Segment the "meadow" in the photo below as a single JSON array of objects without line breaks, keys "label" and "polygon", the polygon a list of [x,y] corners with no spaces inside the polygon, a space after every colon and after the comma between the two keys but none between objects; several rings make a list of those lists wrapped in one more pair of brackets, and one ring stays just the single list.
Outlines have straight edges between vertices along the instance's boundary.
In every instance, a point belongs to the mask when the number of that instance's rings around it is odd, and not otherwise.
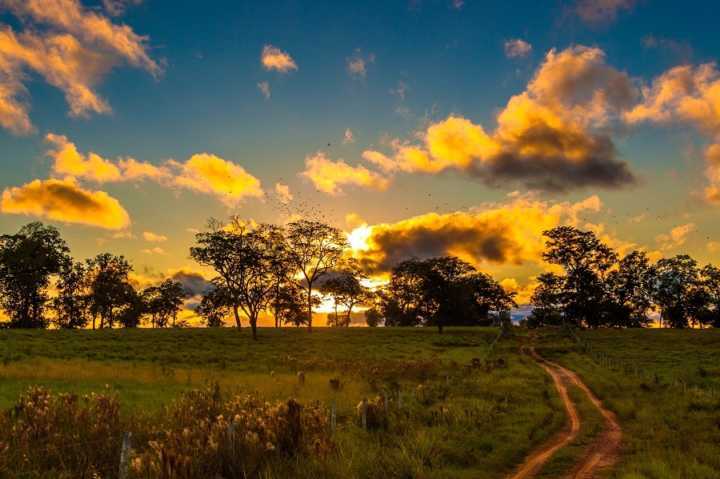
[{"label": "meadow", "polygon": [[539,335],[537,349],[543,355],[577,372],[607,407],[616,413],[623,428],[623,443],[620,461],[608,477],[624,479],[708,479],[720,477],[720,330],[674,330],[660,329],[624,330],[604,329],[580,332],[577,341],[560,331],[544,331]]},{"label": "meadow", "polygon": [[[59,408],[71,401],[79,416],[108,426],[100,439],[96,430],[78,431],[63,414],[44,413],[52,424],[34,425],[26,436],[0,438],[8,443],[4,473],[34,477],[116,477],[123,434],[132,431],[134,463],[127,477],[192,477],[207,473],[261,477],[372,477],[486,478],[506,476],[531,450],[562,427],[564,419],[551,383],[530,357],[520,354],[520,338],[498,340],[496,328],[451,328],[443,335],[426,328],[383,328],[319,329],[310,335],[305,329],[261,329],[259,342],[252,341],[248,332],[223,329],[120,330],[90,331],[0,331],[0,407],[8,412],[5,421],[31,423],[34,419],[17,412],[48,404]],[[254,463],[230,464],[220,452],[211,458],[199,454],[210,444],[228,442],[227,433],[215,430],[230,414],[251,410],[262,419],[252,423],[283,424],[278,430],[259,432],[279,442],[266,449],[248,451],[248,444],[243,443],[244,457],[256,457]],[[63,461],[63,441],[57,442],[57,461],[33,445],[29,437],[48,443],[65,434],[73,434],[73,442],[100,441],[104,453],[92,460]],[[305,408],[297,427],[303,427],[304,442],[311,441],[316,447],[278,447],[294,441],[278,439],[288,428],[291,397]],[[106,408],[118,413],[109,419],[97,407],[98,396]],[[364,421],[356,406],[364,399],[369,400]],[[65,393],[81,394],[80,399],[68,400]],[[27,394],[30,385],[45,388]],[[30,459],[19,459],[20,446]]]}]

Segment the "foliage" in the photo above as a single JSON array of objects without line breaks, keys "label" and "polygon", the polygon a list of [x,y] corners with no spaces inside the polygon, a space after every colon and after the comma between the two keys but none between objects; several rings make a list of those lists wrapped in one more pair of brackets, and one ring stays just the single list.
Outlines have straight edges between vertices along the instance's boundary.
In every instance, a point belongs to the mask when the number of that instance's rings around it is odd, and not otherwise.
[{"label": "foliage", "polygon": [[16,328],[30,328],[45,327],[47,323],[44,312],[48,297],[48,290],[52,277],[60,273],[69,261],[69,248],[56,228],[37,223],[30,223],[20,229],[17,234],[0,236],[0,307],[10,318],[9,326]]},{"label": "foliage", "polygon": [[187,294],[181,283],[170,279],[166,279],[160,285],[147,288],[143,291],[142,295],[145,309],[145,313],[151,315],[151,323],[153,327],[166,327],[172,319],[172,326],[175,326],[177,316],[183,304]]}]

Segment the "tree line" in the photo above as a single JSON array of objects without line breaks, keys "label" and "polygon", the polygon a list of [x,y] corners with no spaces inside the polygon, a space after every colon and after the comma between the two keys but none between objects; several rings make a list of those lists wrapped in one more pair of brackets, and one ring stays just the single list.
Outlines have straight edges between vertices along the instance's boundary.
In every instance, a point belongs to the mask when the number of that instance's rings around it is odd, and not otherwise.
[{"label": "tree line", "polygon": [[[276,328],[285,325],[305,326],[312,332],[314,311],[324,297],[332,306],[333,312],[328,315],[328,326],[346,327],[350,325],[354,312],[362,306],[368,326],[436,326],[441,333],[445,326],[490,324],[492,313],[508,312],[515,304],[512,296],[489,276],[476,270],[472,265],[454,257],[405,260],[394,267],[385,286],[374,288],[368,286],[367,266],[350,256],[346,236],[341,230],[318,221],[298,220],[284,226],[250,223],[232,217],[229,222],[210,221],[206,230],[197,234],[189,255],[198,263],[213,270],[215,274],[195,310],[207,327],[222,326],[228,317],[238,329],[247,321],[256,339],[259,317],[264,313],[273,317]],[[154,327],[181,326],[177,316],[189,294],[179,282],[170,279],[138,291],[130,281],[132,267],[125,258],[105,253],[85,261],[74,261],[66,243],[55,228],[32,222],[15,234],[0,236],[0,306],[9,318],[3,327],[22,328],[44,328],[52,325],[59,328],[100,328],[150,326]]]},{"label": "tree line", "polygon": [[594,233],[563,225],[545,232],[546,248],[543,254],[544,260],[561,268],[562,273],[544,273],[538,277],[538,283],[531,300],[535,308],[527,319],[528,326],[569,324],[585,327],[644,327],[653,323],[652,313],[656,313],[660,326],[676,328],[713,326],[720,327],[720,269],[710,264],[701,267],[694,259],[687,255],[679,255],[652,263],[645,252],[636,250],[621,257],[611,248],[598,239]]},{"label": "tree line", "polygon": [[[136,327],[145,322],[154,327],[174,325],[187,294],[179,282],[168,279],[158,285],[139,290],[134,287],[129,278],[133,268],[124,257],[105,253],[84,261],[76,261],[71,257],[69,248],[57,229],[35,222],[22,227],[18,233],[0,236],[0,307],[10,319],[2,326],[14,328],[45,328],[51,325],[62,329],[86,328]],[[51,297],[51,288],[56,293]]]}]

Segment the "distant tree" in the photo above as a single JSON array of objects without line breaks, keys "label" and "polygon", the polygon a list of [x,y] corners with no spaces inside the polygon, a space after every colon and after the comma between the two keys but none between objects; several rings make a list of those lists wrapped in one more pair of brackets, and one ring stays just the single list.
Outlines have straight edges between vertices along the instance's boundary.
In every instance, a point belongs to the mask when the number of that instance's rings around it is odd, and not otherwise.
[{"label": "distant tree", "polygon": [[88,287],[88,273],[85,263],[69,261],[63,267],[56,285],[57,295],[51,302],[55,315],[55,324],[62,329],[73,329],[86,327],[90,320],[90,303]]},{"label": "distant tree", "polygon": [[537,279],[538,284],[535,289],[531,298],[533,309],[526,322],[527,326],[532,328],[550,325],[560,325],[563,320],[563,312],[564,300],[563,295],[565,282],[563,277],[553,273],[542,273]]},{"label": "distant tree", "polygon": [[547,238],[545,251],[542,257],[549,263],[561,266],[565,271],[561,296],[563,303],[563,318],[568,321],[592,327],[602,326],[606,320],[608,292],[605,280],[609,271],[617,262],[617,254],[597,238],[593,232],[580,230],[569,226],[562,226],[543,232]]},{"label": "distant tree", "polygon": [[191,248],[191,256],[199,262],[214,268],[219,275],[216,280],[222,282],[222,286],[230,293],[238,327],[240,323],[238,308],[242,310],[248,319],[252,330],[253,338],[257,340],[257,323],[259,316],[270,305],[275,287],[273,275],[275,271],[274,254],[277,236],[281,234],[275,226],[263,224],[250,225],[237,218],[232,218],[228,227],[217,227],[211,232],[197,235],[199,246]]},{"label": "distant tree", "polygon": [[297,271],[291,257],[291,252],[283,229],[279,227],[275,226],[275,230],[272,232],[269,252],[271,271],[271,276],[273,285],[271,293],[270,306],[273,316],[276,329],[282,326],[283,320],[281,312],[283,297],[286,293],[288,288],[291,288],[297,284],[294,278]]},{"label": "distant tree", "polygon": [[318,221],[300,220],[287,225],[287,240],[291,252],[290,259],[295,269],[301,273],[304,281],[303,285],[306,290],[307,322],[308,330],[312,332],[313,291],[317,281],[338,267],[342,260],[343,252],[348,246],[346,236],[338,229]]},{"label": "distant tree", "polygon": [[385,326],[435,325],[441,334],[446,325],[468,325],[489,324],[489,311],[507,311],[514,306],[513,297],[489,276],[479,272],[471,265],[455,257],[439,257],[422,260],[412,259],[401,262],[392,270],[390,283],[378,293],[378,307],[385,320]]},{"label": "distant tree", "polygon": [[146,288],[143,292],[143,298],[147,314],[151,315],[151,323],[153,327],[165,327],[170,324],[174,327],[176,323],[177,316],[181,309],[187,294],[182,284],[171,279],[166,279],[159,285]]},{"label": "distant tree", "polygon": [[365,311],[365,315],[366,323],[368,327],[376,327],[380,325],[382,321],[382,316],[380,312],[375,306]]},{"label": "distant tree", "polygon": [[[333,315],[332,325],[348,327],[351,322],[351,318],[354,307],[367,302],[370,297],[370,290],[362,284],[361,280],[365,277],[357,261],[349,260],[340,271],[334,274],[327,279],[320,285],[319,290],[324,294],[331,297],[333,300],[335,309]],[[344,315],[339,315],[339,309],[344,309]]]},{"label": "distant tree", "polygon": [[135,328],[139,326],[143,317],[147,312],[147,306],[142,295],[137,292],[132,286],[126,290],[125,304],[119,307],[115,315],[116,321],[125,328]]},{"label": "distant tree", "polygon": [[652,305],[652,293],[653,279],[652,268],[645,252],[639,251],[632,251],[620,260],[618,268],[609,273],[607,280],[611,304],[609,317],[607,322],[609,326],[632,327],[642,327],[647,326],[650,320],[647,314]]},{"label": "distant tree", "polygon": [[196,311],[199,316],[203,318],[207,327],[223,327],[225,319],[231,314],[232,304],[229,293],[223,287],[219,286],[211,289],[204,295]]},{"label": "distant tree", "polygon": [[705,302],[699,319],[701,325],[709,325],[715,327],[720,327],[720,268],[710,265],[706,265],[701,271],[701,288],[703,292]]},{"label": "distant tree", "polygon": [[52,277],[60,273],[70,261],[69,249],[57,229],[35,222],[22,227],[17,234],[0,236],[0,306],[10,319],[9,326],[16,328],[40,328],[48,326],[44,313],[48,297],[48,290]]},{"label": "distant tree", "polygon": [[107,252],[87,261],[88,281],[89,293],[88,297],[93,329],[96,329],[96,317],[100,318],[100,329],[107,327],[112,328],[121,313],[135,301],[137,293],[129,280],[129,274],[133,269],[123,256],[115,256]]},{"label": "distant tree", "polygon": [[674,257],[660,259],[653,268],[653,284],[652,293],[655,304],[661,309],[661,325],[677,328],[684,328],[697,320],[697,312],[701,309],[696,303],[698,289],[701,285],[700,276],[696,261],[687,255],[679,255]]},{"label": "distant tree", "polygon": [[[276,297],[276,312],[282,324],[290,324],[299,327],[307,324],[307,299],[302,288],[295,283],[287,283],[280,289]],[[315,296],[311,296],[312,302],[311,307],[315,307],[320,304],[320,300]]]}]

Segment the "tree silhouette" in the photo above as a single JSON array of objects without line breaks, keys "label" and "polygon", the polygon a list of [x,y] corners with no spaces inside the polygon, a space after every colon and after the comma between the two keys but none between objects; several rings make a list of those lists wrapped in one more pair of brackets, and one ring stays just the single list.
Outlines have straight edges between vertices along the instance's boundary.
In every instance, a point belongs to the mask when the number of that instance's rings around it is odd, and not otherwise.
[{"label": "tree silhouette", "polygon": [[221,286],[216,286],[206,293],[203,297],[200,304],[196,310],[197,314],[203,318],[207,327],[222,327],[225,319],[231,314],[232,302],[228,291]]},{"label": "tree silhouette", "polygon": [[646,253],[641,251],[632,251],[620,260],[618,267],[609,274],[607,280],[611,297],[612,304],[610,313],[608,317],[608,325],[624,327],[646,327],[650,320],[647,314],[652,305],[653,271]]},{"label": "tree silhouette", "polygon": [[44,328],[47,324],[44,314],[51,278],[61,272],[64,266],[70,262],[69,249],[57,229],[35,222],[22,227],[17,234],[0,236],[0,306],[10,319],[9,326],[16,328]]},{"label": "tree silhouette", "polygon": [[[344,263],[343,268],[321,283],[319,290],[324,294],[331,297],[334,303],[334,314],[332,321],[334,326],[343,326],[347,327],[350,325],[353,308],[366,302],[370,299],[370,292],[368,288],[362,285],[361,280],[366,278],[356,260],[350,259]],[[344,315],[339,315],[339,308],[344,309]]]},{"label": "tree silhouette", "polygon": [[306,220],[301,220],[288,224],[287,239],[290,250],[290,260],[295,269],[301,273],[304,281],[303,285],[306,290],[307,323],[308,331],[312,331],[313,291],[317,282],[340,265],[344,251],[348,246],[347,240],[344,234],[338,229],[318,221]]},{"label": "tree silhouette", "polygon": [[699,309],[693,301],[693,297],[700,285],[700,276],[696,261],[687,255],[678,255],[671,258],[660,259],[653,268],[653,298],[661,311],[661,324],[668,325],[674,328],[683,328],[688,326],[690,322],[696,319],[693,314]]},{"label": "tree silhouette", "polygon": [[171,279],[166,279],[160,285],[147,288],[143,291],[143,301],[145,305],[146,313],[151,316],[151,323],[154,328],[159,327],[166,327],[172,321],[172,326],[176,326],[176,318],[188,294],[180,283]]},{"label": "tree silhouette", "polygon": [[52,307],[55,313],[55,323],[59,328],[66,329],[84,328],[90,322],[90,303],[88,287],[88,273],[85,263],[69,261],[64,265],[57,282],[56,287],[58,294],[52,301]]},{"label": "tree silhouette", "polygon": [[123,256],[117,256],[107,253],[103,253],[94,258],[87,261],[87,267],[89,279],[89,306],[92,317],[92,327],[96,329],[96,318],[100,317],[100,329],[107,327],[112,328],[116,320],[126,307],[131,306],[136,298],[137,294],[129,281],[129,274],[133,269]]}]

